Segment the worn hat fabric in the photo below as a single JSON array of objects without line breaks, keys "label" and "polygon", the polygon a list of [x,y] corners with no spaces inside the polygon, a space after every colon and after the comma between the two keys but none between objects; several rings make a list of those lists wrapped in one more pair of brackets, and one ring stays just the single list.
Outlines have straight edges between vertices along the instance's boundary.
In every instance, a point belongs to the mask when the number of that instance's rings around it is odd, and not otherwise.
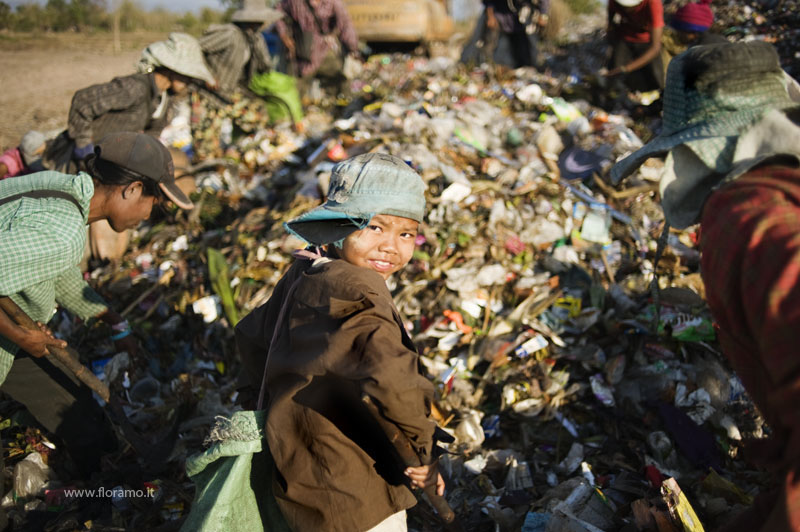
[{"label": "worn hat fabric", "polygon": [[190,209],[194,206],[177,185],[174,177],[173,162],[168,149],[156,139],[146,134],[127,132],[120,132],[105,136],[95,147],[95,157],[115,164],[141,175],[158,183],[160,187],[167,197],[180,207],[186,209]]},{"label": "worn hat fabric", "polygon": [[674,28],[682,31],[691,32],[703,32],[708,30],[713,23],[714,17],[710,4],[710,0],[702,0],[699,2],[693,2],[685,5],[678,9],[671,19],[670,25]]},{"label": "worn hat fabric", "polygon": [[20,141],[19,148],[26,164],[28,165],[40,157],[36,152],[45,145],[46,139],[44,134],[35,130],[31,130],[24,134]]},{"label": "worn hat fabric", "polygon": [[776,51],[769,43],[756,42],[718,44],[693,47],[674,58],[668,68],[664,98],[663,131],[646,145],[617,163],[611,170],[611,181],[616,184],[634,171],[648,158],[665,153],[676,146],[686,144],[710,170],[723,173],[730,167],[738,136],[772,109],[787,109],[798,106],[790,98]]},{"label": "worn hat fabric", "polygon": [[398,216],[422,222],[425,211],[425,185],[420,176],[401,159],[391,155],[379,153],[372,153],[356,156],[339,163],[333,168],[326,203],[285,224],[286,229],[291,233],[315,245],[321,245],[340,241],[351,233],[366,226],[374,215],[381,214]]},{"label": "worn hat fabric", "polygon": [[214,78],[206,64],[199,42],[189,34],[177,32],[172,32],[166,40],[151,43],[143,50],[139,65],[139,71],[149,72],[158,67],[163,67],[185,76],[201,80],[211,85],[216,83]]},{"label": "worn hat fabric", "polygon": [[232,16],[232,22],[257,22],[268,26],[278,21],[283,17],[283,12],[278,10],[266,7],[264,0],[244,0],[240,9],[236,10]]}]

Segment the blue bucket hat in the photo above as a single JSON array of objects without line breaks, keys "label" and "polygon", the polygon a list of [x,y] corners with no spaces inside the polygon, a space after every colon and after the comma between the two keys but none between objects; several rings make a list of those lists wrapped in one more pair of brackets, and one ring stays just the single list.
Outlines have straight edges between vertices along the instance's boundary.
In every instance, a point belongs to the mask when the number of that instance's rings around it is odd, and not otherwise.
[{"label": "blue bucket hat", "polygon": [[400,158],[382,153],[371,153],[360,155],[340,162],[333,168],[326,203],[284,224],[285,228],[292,234],[314,245],[321,245],[338,242],[357,230],[365,228],[373,216],[381,214],[398,216],[422,222],[425,211],[425,185],[421,177]]}]

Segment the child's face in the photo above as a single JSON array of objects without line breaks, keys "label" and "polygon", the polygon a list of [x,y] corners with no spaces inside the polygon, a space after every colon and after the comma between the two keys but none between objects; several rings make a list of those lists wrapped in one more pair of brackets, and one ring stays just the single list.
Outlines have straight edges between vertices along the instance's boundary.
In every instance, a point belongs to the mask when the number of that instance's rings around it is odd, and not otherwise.
[{"label": "child's face", "polygon": [[411,259],[415,246],[415,242],[418,230],[418,223],[414,220],[392,215],[376,215],[370,221],[368,226],[349,235],[344,241],[342,247],[338,252],[341,258],[354,265],[371,269],[377,272],[386,280],[394,273],[403,268]]}]

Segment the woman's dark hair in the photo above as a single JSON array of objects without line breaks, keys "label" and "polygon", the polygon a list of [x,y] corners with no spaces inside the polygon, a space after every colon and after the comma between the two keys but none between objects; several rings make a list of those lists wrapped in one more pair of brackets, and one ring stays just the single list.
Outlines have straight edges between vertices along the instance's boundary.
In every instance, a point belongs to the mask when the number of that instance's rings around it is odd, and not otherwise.
[{"label": "woman's dark hair", "polygon": [[135,182],[142,182],[143,186],[143,194],[147,196],[153,196],[160,199],[164,199],[164,194],[158,183],[152,179],[115,163],[100,158],[93,154],[85,158],[85,165],[88,173],[95,179],[102,184],[108,186],[126,186]]}]

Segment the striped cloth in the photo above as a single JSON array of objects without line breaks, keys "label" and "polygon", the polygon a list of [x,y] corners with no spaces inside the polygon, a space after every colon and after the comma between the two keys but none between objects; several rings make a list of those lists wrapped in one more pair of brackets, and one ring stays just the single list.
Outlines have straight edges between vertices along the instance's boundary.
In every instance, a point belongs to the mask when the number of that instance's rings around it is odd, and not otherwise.
[{"label": "striped cloth", "polygon": [[[296,60],[300,76],[306,76],[313,75],[323,62],[329,52],[338,52],[340,45],[344,45],[348,52],[356,52],[358,48],[358,40],[352,21],[342,0],[283,0],[279,6],[298,27],[302,33],[313,33],[313,43],[310,62]],[[295,40],[295,35],[283,18],[276,23],[276,27],[283,41],[288,37]],[[313,8],[321,27],[318,27],[309,5]]]},{"label": "striped cloth", "polygon": [[240,83],[245,87],[254,74],[269,71],[272,67],[272,60],[267,49],[265,41],[259,31],[247,31],[234,24],[212,24],[199,40],[205,59],[213,74],[222,92],[228,94],[234,91]]},{"label": "striped cloth", "polygon": [[800,355],[798,351],[798,332],[800,328],[800,169],[769,165],[750,172],[711,194],[705,205],[701,222],[702,270],[709,306],[719,326],[719,338],[723,351],[772,429],[769,451],[759,453],[761,459],[784,474],[782,496],[772,500],[776,507],[769,516],[759,520],[760,530],[772,532],[800,531],[800,408]]},{"label": "striped cloth", "polygon": [[[60,190],[75,196],[85,211],[81,214],[73,203],[61,198],[22,198],[0,206],[0,296],[9,296],[32,319],[46,323],[52,317],[57,303],[84,320],[107,311],[107,304],[84,280],[78,265],[83,256],[90,201],[95,192],[93,182],[89,174],[81,173],[75,176],[49,171],[0,181],[0,199],[33,190]],[[4,381],[19,347],[0,335],[0,383]]]}]

